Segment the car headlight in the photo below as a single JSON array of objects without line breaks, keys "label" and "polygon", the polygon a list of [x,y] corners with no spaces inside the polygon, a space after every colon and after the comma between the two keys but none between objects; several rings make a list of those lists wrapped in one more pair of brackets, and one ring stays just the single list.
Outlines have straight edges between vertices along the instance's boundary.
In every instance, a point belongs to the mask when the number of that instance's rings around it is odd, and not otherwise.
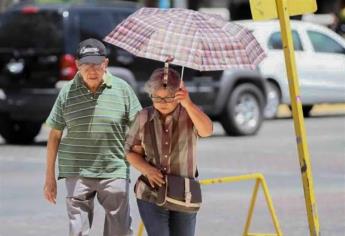
[{"label": "car headlight", "polygon": [[5,100],[6,99],[6,95],[4,91],[2,90],[4,89],[0,89],[0,100]]}]

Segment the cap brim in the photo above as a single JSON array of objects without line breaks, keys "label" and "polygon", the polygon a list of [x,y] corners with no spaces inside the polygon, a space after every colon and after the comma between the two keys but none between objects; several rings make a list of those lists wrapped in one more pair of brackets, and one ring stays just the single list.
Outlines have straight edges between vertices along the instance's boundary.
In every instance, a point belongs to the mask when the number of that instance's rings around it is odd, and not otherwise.
[{"label": "cap brim", "polygon": [[79,59],[79,63],[84,64],[100,64],[104,61],[105,57],[106,56],[86,56],[84,57]]}]

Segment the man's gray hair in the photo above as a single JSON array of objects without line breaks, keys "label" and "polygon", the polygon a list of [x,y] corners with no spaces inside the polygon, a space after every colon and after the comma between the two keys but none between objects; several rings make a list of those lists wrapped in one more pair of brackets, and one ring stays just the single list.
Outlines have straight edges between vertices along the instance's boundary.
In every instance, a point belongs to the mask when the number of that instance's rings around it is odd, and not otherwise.
[{"label": "man's gray hair", "polygon": [[161,88],[166,88],[169,92],[174,94],[179,88],[180,86],[180,74],[175,70],[171,68],[168,69],[168,79],[166,87],[165,87],[163,83],[164,73],[164,68],[159,68],[154,71],[150,77],[150,79],[145,83],[144,90],[150,95],[154,94],[153,93]]}]

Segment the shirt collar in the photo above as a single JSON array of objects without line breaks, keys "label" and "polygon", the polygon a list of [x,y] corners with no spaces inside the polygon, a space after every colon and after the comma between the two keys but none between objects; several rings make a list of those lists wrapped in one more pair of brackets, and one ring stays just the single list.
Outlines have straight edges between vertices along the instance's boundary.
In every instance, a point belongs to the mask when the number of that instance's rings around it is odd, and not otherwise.
[{"label": "shirt collar", "polygon": [[[105,74],[104,72],[102,86],[104,86],[104,85],[108,88],[112,88],[113,84],[112,83],[111,77],[108,71]],[[74,78],[75,83],[78,89],[79,88],[81,87],[84,86],[84,83],[81,76],[79,72],[78,71]]]},{"label": "shirt collar", "polygon": [[[175,109],[169,116],[173,116],[172,117],[174,121],[178,121],[180,113],[181,107],[180,103]],[[149,120],[151,121],[152,120],[156,117],[159,118],[160,116],[160,114],[158,110],[157,110],[152,106],[154,111],[151,113],[150,114]]]}]

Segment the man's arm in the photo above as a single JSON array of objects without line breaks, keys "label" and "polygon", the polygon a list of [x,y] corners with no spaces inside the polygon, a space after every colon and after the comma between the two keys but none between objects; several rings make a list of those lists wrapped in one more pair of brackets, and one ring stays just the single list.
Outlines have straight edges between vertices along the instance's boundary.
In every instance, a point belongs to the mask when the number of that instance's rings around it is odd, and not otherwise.
[{"label": "man's arm", "polygon": [[49,134],[47,146],[46,172],[45,176],[44,195],[48,202],[55,204],[56,203],[57,189],[55,174],[55,166],[57,155],[58,148],[60,143],[63,131],[61,130],[54,129],[52,128]]}]

